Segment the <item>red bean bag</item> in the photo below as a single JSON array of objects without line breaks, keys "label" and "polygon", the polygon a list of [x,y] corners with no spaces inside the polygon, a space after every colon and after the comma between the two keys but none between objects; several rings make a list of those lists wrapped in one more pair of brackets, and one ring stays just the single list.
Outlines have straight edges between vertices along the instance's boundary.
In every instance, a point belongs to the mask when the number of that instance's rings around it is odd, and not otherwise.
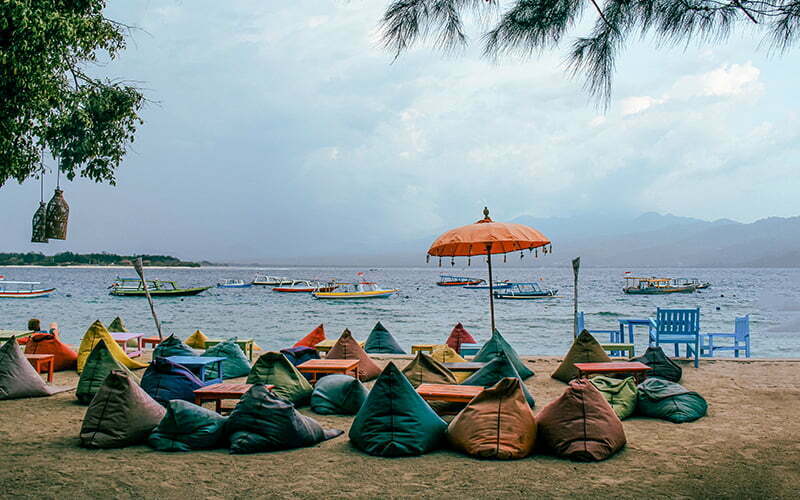
[{"label": "red bean bag", "polygon": [[446,342],[446,344],[458,353],[460,350],[461,344],[466,343],[478,343],[467,331],[460,322],[456,324]]},{"label": "red bean bag", "polygon": [[314,348],[319,342],[326,340],[326,338],[323,324],[321,324],[318,326],[308,334],[296,343],[293,347],[298,347],[302,346]]},{"label": "red bean bag", "polygon": [[54,371],[73,370],[77,369],[77,353],[71,349],[68,345],[60,341],[54,334],[43,333],[39,334],[34,334],[30,339],[25,348],[25,354],[54,354]]}]

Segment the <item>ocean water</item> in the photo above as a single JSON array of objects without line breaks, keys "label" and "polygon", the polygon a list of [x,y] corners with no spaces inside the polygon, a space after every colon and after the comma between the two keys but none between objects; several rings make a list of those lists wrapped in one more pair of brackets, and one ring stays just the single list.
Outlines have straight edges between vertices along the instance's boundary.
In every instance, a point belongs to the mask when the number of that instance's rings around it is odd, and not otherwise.
[{"label": "ocean water", "polygon": [[[478,266],[449,268],[427,267],[374,269],[301,267],[264,270],[270,274],[302,279],[356,280],[356,272],[366,271],[366,278],[378,282],[383,288],[398,287],[402,292],[390,298],[354,302],[317,300],[306,294],[278,294],[263,286],[240,289],[211,289],[195,297],[155,299],[155,308],[165,331],[185,338],[198,328],[211,338],[233,337],[253,338],[265,349],[277,349],[289,346],[322,322],[328,337],[335,337],[348,327],[358,339],[364,339],[379,319],[407,350],[414,343],[443,342],[458,320],[481,342],[490,336],[488,291],[435,286],[440,272],[486,278],[486,270]],[[800,357],[800,269],[647,269],[643,274],[676,277],[694,277],[713,283],[711,288],[696,293],[659,296],[629,296],[622,293],[624,269],[583,268],[579,277],[579,309],[585,312],[588,329],[615,329],[619,318],[644,318],[654,315],[656,307],[700,307],[702,332],[731,332],[735,316],[750,314],[753,357]],[[39,281],[58,290],[48,298],[24,300],[0,299],[0,329],[23,329],[30,317],[38,317],[44,325],[58,321],[64,341],[77,344],[88,326],[97,318],[107,324],[116,316],[122,316],[131,331],[156,334],[146,299],[109,296],[108,287],[117,276],[134,277],[134,270],[69,268],[0,268],[0,274],[10,280]],[[495,301],[497,327],[521,355],[562,355],[572,341],[572,269],[564,268],[498,267],[494,278],[518,281],[537,281],[546,287],[559,289],[560,299],[530,301]],[[176,281],[181,286],[211,285],[226,277],[250,280],[258,269],[228,267],[189,269],[146,269],[146,277]],[[648,338],[644,327],[636,333],[637,352],[643,352]]]}]

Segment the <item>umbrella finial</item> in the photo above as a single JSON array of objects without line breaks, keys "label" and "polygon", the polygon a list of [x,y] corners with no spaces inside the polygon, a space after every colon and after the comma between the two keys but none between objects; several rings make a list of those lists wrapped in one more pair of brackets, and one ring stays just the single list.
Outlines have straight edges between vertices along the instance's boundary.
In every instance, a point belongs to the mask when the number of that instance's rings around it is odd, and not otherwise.
[{"label": "umbrella finial", "polygon": [[485,218],[489,218],[489,212],[488,207],[485,206],[483,212]]}]

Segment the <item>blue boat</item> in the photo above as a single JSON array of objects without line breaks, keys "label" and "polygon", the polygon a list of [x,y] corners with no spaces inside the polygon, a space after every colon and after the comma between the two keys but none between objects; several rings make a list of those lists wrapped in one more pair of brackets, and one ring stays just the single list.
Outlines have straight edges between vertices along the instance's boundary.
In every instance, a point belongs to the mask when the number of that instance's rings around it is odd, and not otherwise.
[{"label": "blue boat", "polygon": [[509,289],[493,293],[495,299],[543,299],[558,298],[557,293],[558,289],[542,289],[538,283],[532,282],[523,282],[519,283],[513,283]]}]

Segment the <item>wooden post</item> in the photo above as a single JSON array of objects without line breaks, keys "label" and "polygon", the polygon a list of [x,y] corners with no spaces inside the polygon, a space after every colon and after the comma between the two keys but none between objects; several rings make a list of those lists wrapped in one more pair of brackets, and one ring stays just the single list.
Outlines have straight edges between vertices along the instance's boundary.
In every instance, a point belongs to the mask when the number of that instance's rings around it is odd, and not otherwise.
[{"label": "wooden post", "polygon": [[573,333],[574,339],[578,334],[577,330],[578,314],[578,277],[580,265],[580,257],[576,257],[578,258],[573,259],[572,264],[574,275],[574,295],[573,328]]},{"label": "wooden post", "polygon": [[154,307],[154,305],[145,280],[143,270],[143,263],[141,257],[138,257],[134,263],[134,267],[141,280],[150,308],[156,327],[158,335],[160,340],[163,340],[163,337],[159,320],[158,319]]}]

